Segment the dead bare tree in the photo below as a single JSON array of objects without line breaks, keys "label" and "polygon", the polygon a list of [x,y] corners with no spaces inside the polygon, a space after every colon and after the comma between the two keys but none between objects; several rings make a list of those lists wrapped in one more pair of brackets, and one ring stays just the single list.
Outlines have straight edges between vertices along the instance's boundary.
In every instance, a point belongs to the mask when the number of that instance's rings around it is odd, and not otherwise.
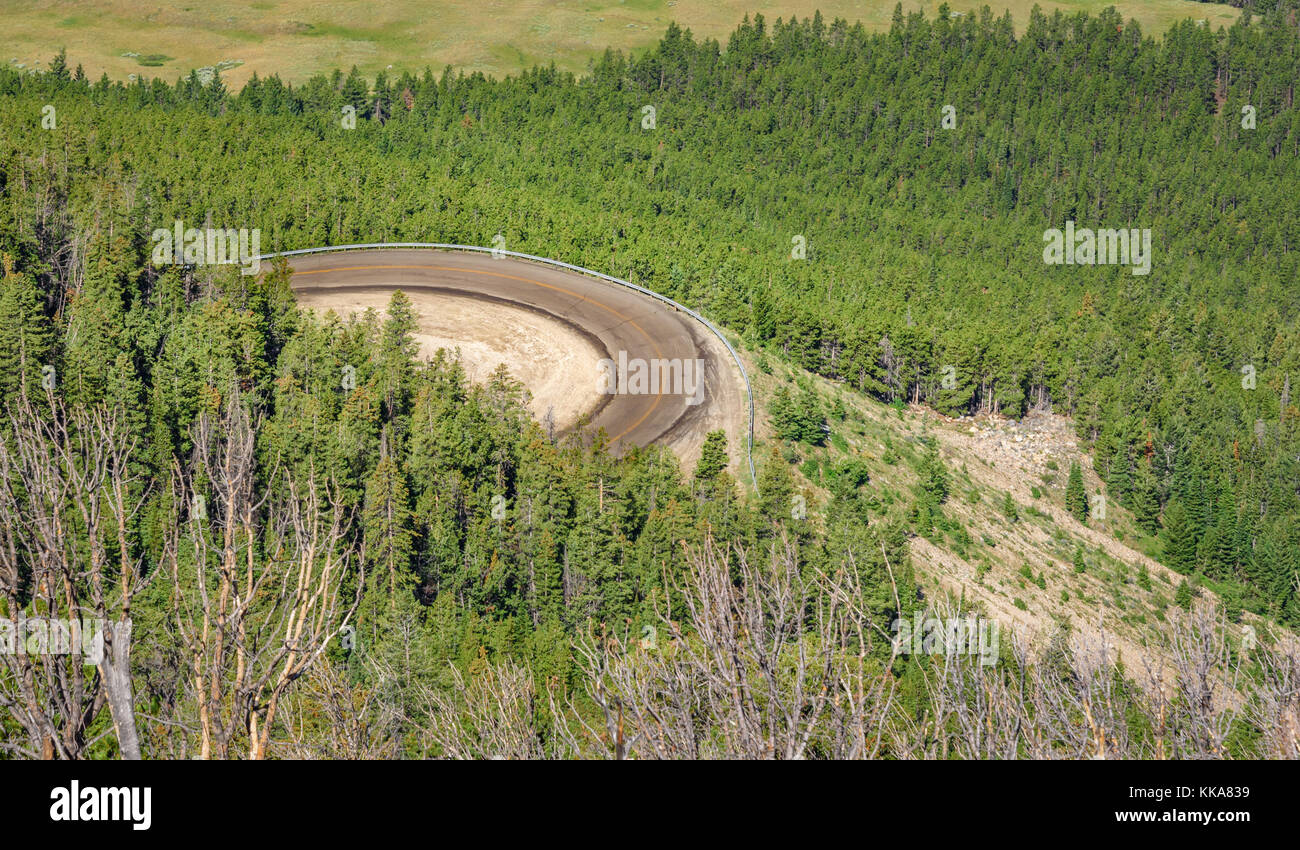
[{"label": "dead bare tree", "polygon": [[853,558],[832,574],[803,575],[795,546],[785,537],[773,544],[765,564],[755,564],[742,549],[737,551],[735,579],[725,551],[710,539],[700,549],[686,551],[691,571],[681,592],[690,627],[684,627],[662,612],[659,619],[666,636],[645,645],[592,628],[575,643],[576,658],[587,679],[586,698],[599,711],[596,719],[589,718],[572,696],[563,701],[552,691],[552,713],[566,719],[557,729],[574,751],[599,753],[608,757],[800,759],[815,754],[834,758],[872,755],[879,749],[879,728],[890,702],[892,680],[871,656],[878,630],[862,603],[862,579]]},{"label": "dead bare tree", "polygon": [[1147,690],[1151,700],[1150,711],[1159,718],[1160,750],[1154,755],[1158,758],[1223,758],[1228,756],[1225,743],[1234,723],[1243,712],[1242,689],[1245,683],[1241,655],[1233,652],[1228,640],[1228,622],[1222,608],[1204,602],[1185,613],[1176,613],[1170,620],[1167,667],[1155,658],[1143,658]]},{"label": "dead bare tree", "polygon": [[46,625],[56,640],[77,639],[84,623],[102,635],[102,650],[94,675],[88,675],[77,646],[69,653],[38,652],[0,652],[0,707],[6,708],[27,734],[26,745],[3,740],[1,748],[28,757],[80,759],[103,735],[91,736],[89,727],[107,704],[122,757],[140,759],[131,685],[129,654],[132,600],[144,588],[140,561],[132,551],[129,528],[144,494],[130,468],[136,441],[124,432],[120,408],[68,409],[48,390],[43,409],[37,410],[24,386],[8,411],[11,433],[0,439],[0,582],[6,616],[16,619],[29,609],[35,618],[66,625]]},{"label": "dead bare tree", "polygon": [[[1028,642],[1013,636],[1007,665],[986,666],[969,657],[935,654],[922,667],[925,697],[918,717],[901,712],[890,718],[891,752],[902,758],[1030,758],[1035,759],[1230,758],[1227,740],[1236,723],[1247,718],[1262,732],[1261,751],[1277,757],[1295,757],[1300,739],[1300,670],[1294,642],[1258,651],[1261,674],[1253,680],[1244,674],[1242,654],[1230,649],[1228,624],[1222,610],[1207,605],[1171,620],[1162,651],[1140,659],[1146,678],[1135,682],[1124,671],[1104,629],[1071,637],[1058,632],[1039,653],[1031,652]],[[1131,716],[1145,717],[1144,729],[1136,731],[1129,725]],[[940,604],[933,613],[941,618],[946,610]]]},{"label": "dead bare tree", "polygon": [[310,669],[302,678],[302,686],[287,692],[281,711],[285,741],[270,743],[270,754],[293,759],[340,759],[371,760],[397,758],[398,742],[391,733],[397,725],[397,718],[389,716],[386,702],[382,699],[378,688],[349,681],[347,669],[323,661]]},{"label": "dead bare tree", "polygon": [[[888,724],[889,752],[896,757],[936,759],[959,758],[1023,758],[1025,747],[1035,744],[1023,736],[1027,725],[1026,696],[1032,683],[1028,675],[1031,666],[1028,645],[1014,637],[1008,655],[1014,667],[986,663],[946,645],[936,646],[916,668],[925,698],[918,707],[891,713]],[[970,615],[949,598],[936,599],[924,614],[924,619],[942,622],[964,622]],[[899,651],[908,651],[908,647],[899,645]]]},{"label": "dead bare tree", "polygon": [[[334,483],[321,481],[313,468],[297,476],[272,467],[259,491],[255,451],[256,425],[237,392],[229,394],[219,420],[209,414],[201,415],[194,429],[195,457],[188,467],[175,462],[172,477],[173,516],[163,558],[172,582],[171,623],[189,661],[190,692],[197,716],[198,756],[228,759],[237,740],[245,741],[248,758],[264,757],[280,703],[287,688],[320,657],[330,639],[347,625],[359,602],[363,580],[359,576],[350,605],[339,598],[344,576],[358,559],[349,535],[351,515]],[[209,509],[205,489],[211,489],[214,502]]]},{"label": "dead bare tree", "polygon": [[1300,644],[1293,635],[1282,635],[1274,647],[1260,647],[1257,652],[1260,675],[1249,705],[1248,714],[1261,733],[1260,758],[1300,760]]},{"label": "dead bare tree", "polygon": [[[689,618],[682,625],[661,615],[659,629],[640,639],[593,624],[574,641],[574,655],[586,682],[576,695],[548,681],[545,711],[537,711],[539,689],[527,670],[506,659],[469,675],[453,669],[451,687],[438,689],[417,680],[408,714],[395,720],[437,754],[457,758],[861,758],[1012,759],[1228,758],[1227,736],[1237,721],[1248,718],[1262,733],[1259,754],[1294,759],[1300,752],[1300,663],[1293,638],[1257,651],[1258,676],[1241,677],[1240,654],[1227,651],[1227,624],[1220,611],[1203,608],[1171,622],[1159,666],[1148,665],[1148,683],[1128,678],[1107,632],[1060,629],[1036,651],[1024,635],[1011,635],[1009,644],[953,651],[953,644],[925,645],[911,669],[922,688],[904,702],[896,685],[904,641],[890,641],[888,653],[880,653],[883,630],[863,600],[868,598],[853,556],[831,574],[798,571],[795,548],[783,539],[760,567],[739,551],[733,568],[713,541],[687,554],[691,569],[680,592]],[[952,598],[933,599],[925,617],[949,624],[978,619]],[[375,681],[398,678],[400,673],[376,668]]]},{"label": "dead bare tree", "polygon": [[532,675],[527,669],[509,660],[489,665],[480,673],[467,677],[453,666],[451,690],[440,690],[422,682],[414,686],[415,704],[410,724],[419,738],[433,745],[432,751],[443,757],[455,759],[478,759],[533,760],[566,756],[562,738],[553,739],[561,747],[548,746],[545,734],[538,728],[536,715],[539,705]]}]

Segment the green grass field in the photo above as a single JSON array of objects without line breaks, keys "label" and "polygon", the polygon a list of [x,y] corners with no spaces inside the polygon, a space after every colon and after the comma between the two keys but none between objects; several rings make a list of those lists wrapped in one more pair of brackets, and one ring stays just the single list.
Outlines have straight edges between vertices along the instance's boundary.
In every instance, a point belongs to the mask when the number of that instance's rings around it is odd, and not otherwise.
[{"label": "green grass field", "polygon": [[[3,61],[15,66],[44,68],[61,46],[67,48],[70,65],[82,64],[95,78],[104,71],[117,80],[137,73],[171,80],[196,68],[224,64],[223,79],[237,87],[255,71],[300,81],[318,72],[355,65],[370,75],[391,65],[395,70],[452,67],[500,76],[540,62],[579,72],[607,46],[635,50],[654,43],[673,19],[699,36],[724,38],[746,14],[760,12],[770,19],[808,16],[819,8],[828,21],[839,16],[878,29],[887,28],[896,0],[533,0],[261,0],[252,3],[227,0],[181,0],[174,4],[128,0],[0,0],[0,13],[6,29]],[[1205,19],[1210,26],[1229,25],[1239,14],[1233,7],[1180,0],[1128,0],[1116,3],[1100,0],[1039,0],[1044,10],[1095,11],[1115,4],[1126,18],[1136,18],[1148,33],[1162,33],[1175,19]],[[988,3],[998,15],[1007,7],[1021,28],[1035,0],[994,0]],[[922,9],[932,16],[940,0],[907,0],[904,10]],[[986,0],[949,0],[956,11],[978,10]]]}]

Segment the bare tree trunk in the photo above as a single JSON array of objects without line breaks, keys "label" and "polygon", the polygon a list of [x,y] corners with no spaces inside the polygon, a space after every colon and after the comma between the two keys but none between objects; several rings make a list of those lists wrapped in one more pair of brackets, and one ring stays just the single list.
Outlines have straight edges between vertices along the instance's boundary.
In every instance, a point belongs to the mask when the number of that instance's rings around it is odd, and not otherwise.
[{"label": "bare tree trunk", "polygon": [[136,728],[132,692],[129,649],[130,645],[131,623],[127,620],[107,625],[105,633],[103,656],[99,669],[107,697],[107,701],[113,720],[123,758],[130,760],[141,760],[140,746]]}]

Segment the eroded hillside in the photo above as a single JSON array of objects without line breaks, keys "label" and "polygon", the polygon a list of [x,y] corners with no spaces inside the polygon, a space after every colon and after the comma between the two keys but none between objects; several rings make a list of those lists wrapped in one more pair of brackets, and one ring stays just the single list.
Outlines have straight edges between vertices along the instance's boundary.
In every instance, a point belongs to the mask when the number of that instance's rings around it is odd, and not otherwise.
[{"label": "eroded hillside", "polygon": [[[795,467],[812,522],[824,523],[834,468],[851,458],[866,466],[871,479],[864,489],[875,522],[901,521],[909,526],[911,555],[921,593],[930,600],[949,595],[998,620],[1005,635],[1040,646],[1065,631],[1076,640],[1106,640],[1126,662],[1166,661],[1170,618],[1182,613],[1181,605],[1211,608],[1226,629],[1230,646],[1286,632],[1248,612],[1225,611],[1218,594],[1199,577],[1183,575],[1159,563],[1160,542],[1140,529],[1131,512],[1110,499],[1069,417],[1035,411],[1019,421],[996,415],[948,418],[922,406],[887,405],[759,354],[748,359],[758,412],[756,463],[768,457],[774,445]],[[830,430],[824,446],[779,440],[768,411],[774,396],[784,386],[789,393],[814,392]],[[921,480],[927,442],[932,440],[949,475],[949,490],[928,531],[918,527],[912,506],[923,492]],[[1090,513],[1082,523],[1066,507],[1069,471],[1079,464]],[[1183,583],[1192,600],[1179,599]]]}]

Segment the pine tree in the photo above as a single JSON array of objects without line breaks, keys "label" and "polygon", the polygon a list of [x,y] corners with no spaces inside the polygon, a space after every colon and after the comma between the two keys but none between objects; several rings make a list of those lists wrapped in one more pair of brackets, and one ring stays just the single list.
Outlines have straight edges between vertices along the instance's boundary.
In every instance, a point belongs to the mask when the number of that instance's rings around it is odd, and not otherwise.
[{"label": "pine tree", "polygon": [[52,77],[61,83],[66,82],[70,79],[70,75],[67,63],[67,57],[66,48],[61,48],[54,58],[51,62],[49,73]]},{"label": "pine tree", "polygon": [[284,257],[274,257],[271,270],[257,280],[252,287],[257,296],[257,307],[266,317],[268,333],[268,359],[275,360],[297,327],[298,316],[297,305],[291,288],[292,270]]},{"label": "pine tree", "polygon": [[121,336],[125,325],[124,295],[130,287],[131,265],[124,239],[118,237],[110,247],[96,239],[87,261],[83,286],[72,298],[69,306],[67,340],[64,355],[64,374],[61,381],[65,396],[71,403],[93,405],[103,401],[108,394],[117,353],[128,344]]},{"label": "pine tree", "polygon": [[1236,583],[1229,583],[1220,593],[1220,599],[1224,608],[1224,615],[1230,623],[1239,623],[1243,612],[1243,602],[1241,589]]},{"label": "pine tree", "polygon": [[913,503],[909,509],[908,520],[912,528],[917,535],[930,539],[934,532],[936,517],[942,518],[942,512],[929,493],[924,492]]},{"label": "pine tree", "polygon": [[694,476],[696,480],[707,481],[714,479],[721,472],[726,469],[729,462],[727,451],[727,440],[725,432],[719,429],[708,433],[701,451],[701,455],[695,469]]},{"label": "pine tree", "polygon": [[397,461],[390,453],[386,436],[381,441],[381,458],[366,483],[362,522],[368,562],[372,569],[371,576],[383,584],[389,596],[406,587],[411,577],[409,569],[412,549],[412,536],[409,526],[410,517],[407,488]]},{"label": "pine tree", "polygon": [[533,562],[535,593],[535,606],[539,623],[544,623],[553,621],[558,622],[562,614],[564,605],[563,584],[563,568],[557,556],[555,541],[550,529],[544,529],[541,533],[539,542]]},{"label": "pine tree", "polygon": [[391,422],[407,411],[414,373],[413,362],[418,350],[414,335],[418,327],[414,308],[406,294],[399,290],[392,294],[382,329],[378,353],[379,367],[377,375],[385,404],[386,418]]},{"label": "pine tree", "polygon": [[1147,534],[1156,535],[1159,531],[1159,505],[1156,489],[1156,482],[1147,463],[1141,463],[1134,481],[1130,498],[1130,502],[1136,523]]},{"label": "pine tree", "polygon": [[758,290],[751,296],[751,307],[752,315],[751,324],[757,339],[761,342],[771,339],[776,335],[778,328],[778,318],[769,297],[762,290]]},{"label": "pine tree", "polygon": [[1215,524],[1202,540],[1201,548],[1205,550],[1206,556],[1203,561],[1207,574],[1218,580],[1237,578],[1238,559],[1237,552],[1237,520],[1234,501],[1229,490],[1225,489],[1220,495],[1215,516]]},{"label": "pine tree", "polygon": [[926,445],[926,450],[921,460],[919,472],[921,487],[931,499],[935,505],[941,505],[947,498],[949,494],[949,475],[938,449],[937,442],[932,438],[927,438]]},{"label": "pine tree", "polygon": [[1080,466],[1076,461],[1071,466],[1069,477],[1066,489],[1065,502],[1068,511],[1079,521],[1083,523],[1087,522],[1089,511],[1088,500]]},{"label": "pine tree", "polygon": [[763,466],[758,483],[759,495],[759,512],[766,525],[773,523],[788,523],[791,519],[794,489],[794,481],[789,467],[774,445],[766,462]]},{"label": "pine tree", "polygon": [[1111,456],[1106,481],[1107,492],[1120,504],[1128,506],[1133,484],[1127,445],[1122,445],[1118,451]]},{"label": "pine tree", "polygon": [[1189,533],[1187,516],[1181,502],[1172,502],[1166,509],[1164,519],[1164,535],[1165,543],[1163,559],[1165,565],[1181,573],[1188,574],[1194,569],[1196,562],[1196,543]]},{"label": "pine tree", "polygon": [[43,366],[52,366],[53,336],[43,309],[41,293],[30,276],[15,270],[13,257],[7,253],[3,255],[3,278],[0,282],[0,394],[6,401],[15,397],[23,386],[31,397],[44,396],[41,382],[44,375]]},{"label": "pine tree", "polygon": [[358,115],[364,115],[366,110],[368,95],[368,85],[356,66],[353,66],[346,79],[341,85],[339,89],[343,104],[353,106],[357,111]]},{"label": "pine tree", "polygon": [[816,394],[810,390],[803,390],[793,395],[788,388],[783,386],[778,388],[769,407],[773,425],[780,439],[818,446],[825,444],[827,427],[826,418]]},{"label": "pine tree", "polygon": [[1012,522],[1018,521],[1019,517],[1016,505],[1009,491],[1004,494],[1004,499],[1002,505],[1002,512],[1005,518]]}]

